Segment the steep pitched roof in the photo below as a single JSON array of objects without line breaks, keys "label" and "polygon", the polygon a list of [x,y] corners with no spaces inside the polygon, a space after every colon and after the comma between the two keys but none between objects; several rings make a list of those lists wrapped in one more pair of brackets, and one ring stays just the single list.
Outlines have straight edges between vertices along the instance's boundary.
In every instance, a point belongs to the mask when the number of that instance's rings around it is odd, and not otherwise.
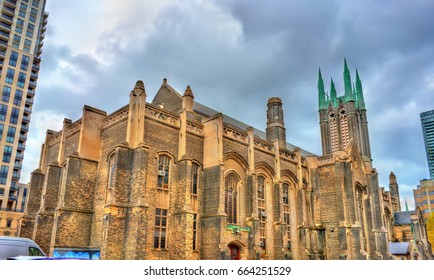
[{"label": "steep pitched roof", "polygon": [[[182,95],[174,89],[168,85],[166,80],[165,80],[154,98],[151,104],[164,104],[165,109],[174,113],[178,114],[182,108]],[[219,112],[209,107],[195,101],[193,107],[194,112],[198,113],[204,117],[210,117],[215,115],[219,113]],[[229,116],[223,113],[223,121],[228,124],[241,130],[245,130],[251,126]],[[266,140],[266,133],[258,129],[253,127],[255,136],[259,137],[261,139]],[[310,156],[317,156],[310,152],[300,148],[301,155],[305,157]],[[289,143],[286,143],[286,148],[292,151],[297,147]]]},{"label": "steep pitched roof", "polygon": [[414,211],[402,211],[398,212],[395,212],[394,215],[394,224],[397,225],[410,225],[412,224],[410,215],[413,214]]},{"label": "steep pitched roof", "polygon": [[409,253],[409,242],[389,242],[389,246],[390,252],[392,255],[405,255]]}]

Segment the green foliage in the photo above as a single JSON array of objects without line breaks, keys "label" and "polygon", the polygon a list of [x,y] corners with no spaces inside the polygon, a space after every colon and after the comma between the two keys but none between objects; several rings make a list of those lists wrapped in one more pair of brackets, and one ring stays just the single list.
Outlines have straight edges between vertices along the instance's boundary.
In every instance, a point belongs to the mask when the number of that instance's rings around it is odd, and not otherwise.
[{"label": "green foliage", "polygon": [[426,225],[428,237],[428,241],[430,242],[432,247],[434,247],[434,213],[431,213],[431,214],[427,221],[426,220]]}]

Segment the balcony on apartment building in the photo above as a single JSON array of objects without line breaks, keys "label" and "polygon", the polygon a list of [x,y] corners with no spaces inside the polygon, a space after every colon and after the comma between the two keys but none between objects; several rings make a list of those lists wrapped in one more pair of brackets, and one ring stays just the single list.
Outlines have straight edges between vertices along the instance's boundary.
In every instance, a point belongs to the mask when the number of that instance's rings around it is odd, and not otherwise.
[{"label": "balcony on apartment building", "polygon": [[16,0],[5,0],[3,1],[5,6],[7,6],[11,8],[15,8],[16,6]]},{"label": "balcony on apartment building", "polygon": [[4,5],[2,9],[2,13],[4,13],[12,17],[15,15],[15,8],[7,7],[9,6]]},{"label": "balcony on apartment building", "polygon": [[8,41],[10,37],[10,34],[2,30],[0,30],[0,39],[2,39]]},{"label": "balcony on apartment building", "polygon": [[1,19],[5,22],[12,25],[13,21],[13,17],[10,16],[2,12],[1,15]]}]

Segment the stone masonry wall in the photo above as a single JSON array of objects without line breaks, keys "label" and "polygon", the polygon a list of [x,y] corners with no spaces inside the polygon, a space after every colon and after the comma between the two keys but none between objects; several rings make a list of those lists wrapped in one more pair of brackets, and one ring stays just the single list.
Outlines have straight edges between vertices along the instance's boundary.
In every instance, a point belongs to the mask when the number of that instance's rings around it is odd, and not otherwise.
[{"label": "stone masonry wall", "polygon": [[56,227],[53,233],[55,236],[52,245],[52,250],[56,247],[88,247],[90,243],[91,226],[93,213],[93,207],[95,184],[96,178],[97,162],[92,161],[72,156],[66,158],[67,163],[64,168],[63,172],[65,173],[63,177],[59,204],[56,210],[55,221]]},{"label": "stone masonry wall", "polygon": [[98,167],[97,174],[98,172],[95,193],[94,205],[93,209],[94,213],[92,225],[91,239],[90,246],[93,247],[101,247],[103,236],[103,228],[104,206],[106,202],[106,193],[108,178],[107,176],[109,167],[108,158],[109,154],[113,152],[116,146],[125,141],[126,129],[127,126],[126,121],[121,121],[105,129],[101,133],[101,156]]}]

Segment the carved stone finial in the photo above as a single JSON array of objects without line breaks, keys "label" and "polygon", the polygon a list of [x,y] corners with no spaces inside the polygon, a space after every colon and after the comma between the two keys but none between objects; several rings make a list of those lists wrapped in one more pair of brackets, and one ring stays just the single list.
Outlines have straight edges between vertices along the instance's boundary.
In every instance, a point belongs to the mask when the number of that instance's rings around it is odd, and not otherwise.
[{"label": "carved stone finial", "polygon": [[144,84],[142,80],[139,80],[136,82],[135,89],[143,89],[144,91],[145,87],[144,89]]},{"label": "carved stone finial", "polygon": [[194,97],[191,89],[189,85],[188,85],[184,93],[184,96]]}]

